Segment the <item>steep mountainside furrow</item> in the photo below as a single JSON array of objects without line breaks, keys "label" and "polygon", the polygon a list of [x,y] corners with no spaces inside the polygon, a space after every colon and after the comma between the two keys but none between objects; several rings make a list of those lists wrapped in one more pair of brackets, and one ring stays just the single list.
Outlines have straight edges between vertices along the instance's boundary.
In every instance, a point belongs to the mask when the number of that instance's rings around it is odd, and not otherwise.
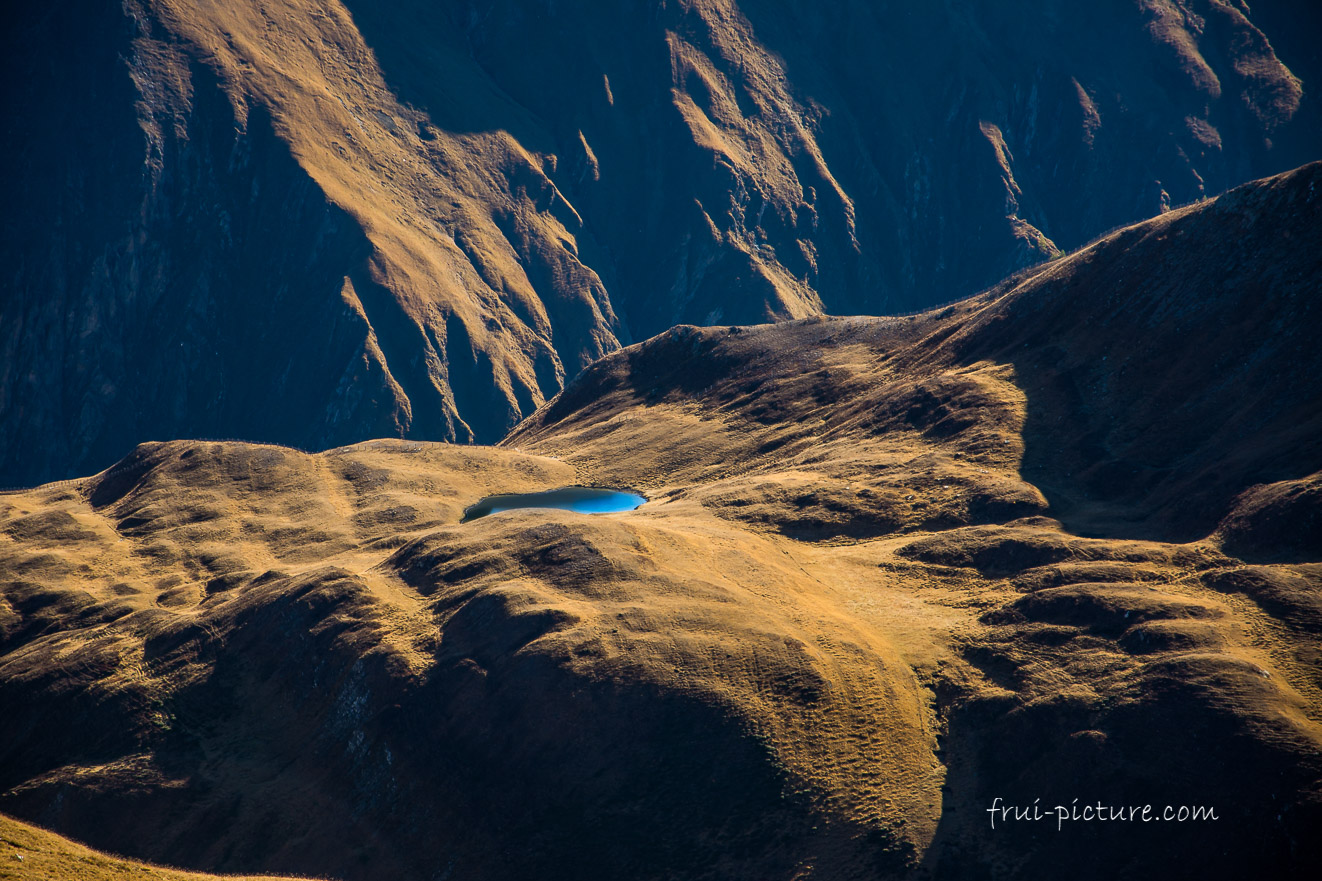
[{"label": "steep mountainside furrow", "polygon": [[[963,362],[985,359],[1010,365],[1027,400],[1023,473],[1046,493],[1054,512],[1075,532],[1105,535],[1145,535],[1180,541],[1204,537],[1237,503],[1236,496],[1249,486],[1302,479],[1322,469],[1322,354],[1315,343],[1322,312],[1317,279],[1322,278],[1322,162],[1270,180],[1238,188],[1207,205],[1171,213],[1116,234],[1077,256],[1051,264],[1012,287],[998,307],[971,316],[942,346]],[[1285,555],[1313,552],[1322,541],[1315,525],[1311,531],[1258,536]]]},{"label": "steep mountainside furrow", "polygon": [[[749,323],[836,312],[905,310],[956,297],[1103,231],[1317,156],[1320,144],[1311,84],[1320,67],[1306,35],[1317,16],[1286,4],[1267,4],[1264,34],[1246,5],[1222,0],[1073,3],[817,4],[768,0],[565,4],[525,0],[359,3],[62,0],[7,9],[4,39],[6,212],[0,250],[0,484],[27,483],[99,469],[150,437],[243,436],[319,448],[380,435],[493,442],[594,358],[677,324]],[[1280,37],[1296,70],[1287,69],[1267,41]]]}]

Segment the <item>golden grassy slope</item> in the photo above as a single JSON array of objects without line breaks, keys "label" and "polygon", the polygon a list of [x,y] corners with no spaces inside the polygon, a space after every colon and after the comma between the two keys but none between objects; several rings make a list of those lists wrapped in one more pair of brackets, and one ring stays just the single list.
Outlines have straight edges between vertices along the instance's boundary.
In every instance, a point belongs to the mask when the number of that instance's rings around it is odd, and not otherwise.
[{"label": "golden grassy slope", "polygon": [[[579,259],[584,219],[551,179],[560,160],[554,152],[535,153],[511,132],[537,143],[548,139],[544,122],[510,100],[475,63],[445,13],[419,13],[416,25],[431,45],[410,49],[425,56],[415,81],[398,84],[441,101],[428,112],[400,101],[346,5],[336,2],[314,10],[299,0],[260,4],[161,0],[148,5],[162,32],[136,40],[140,76],[169,84],[185,98],[190,92],[189,54],[196,53],[218,72],[241,125],[254,104],[271,114],[277,134],[330,201],[352,215],[373,247],[371,282],[388,290],[417,331],[408,348],[425,351],[427,388],[413,387],[410,399],[381,349],[368,350],[398,399],[401,432],[413,430],[414,408],[439,398],[445,434],[463,440],[498,436],[584,365],[619,346],[619,336],[627,337],[598,273]],[[775,62],[757,45],[738,10],[712,10],[721,55],[747,57],[758,108],[790,131],[780,140],[766,125],[743,119],[728,84],[706,56],[669,31],[665,35],[672,56],[675,104],[703,154],[724,162],[772,196],[781,212],[804,206],[804,189],[785,151],[803,152],[843,205],[850,203],[826,167],[801,111],[789,96]],[[764,281],[768,303],[753,306],[756,315],[798,317],[822,311],[816,291],[758,249],[759,218],[739,219],[727,242]],[[727,221],[714,204],[714,246],[723,248]],[[363,313],[363,296],[346,281],[345,301]],[[691,74],[704,84],[697,92],[701,107],[688,95]],[[187,53],[163,38],[184,39]]]},{"label": "golden grassy slope", "polygon": [[124,860],[98,852],[38,827],[0,815],[0,878],[28,881],[134,881],[203,881],[225,879],[229,881],[275,881],[276,876],[221,876],[183,871]]},{"label": "golden grassy slope", "polygon": [[[488,434],[543,399],[543,385],[556,386],[588,361],[618,347],[619,326],[601,279],[579,260],[575,239],[583,222],[543,170],[556,157],[532,154],[501,126],[479,131],[442,130],[423,111],[403,105],[387,84],[372,52],[341,2],[314,9],[297,0],[260,4],[164,0],[149,5],[169,35],[184,39],[219,75],[242,124],[254,103],[270,113],[277,133],[302,167],[333,202],[354,217],[373,247],[372,282],[387,289],[416,328],[408,348],[425,352],[430,389],[414,388],[414,398],[439,397],[450,435],[473,439],[455,397],[483,388],[485,407],[466,409],[467,418],[493,419],[475,430]],[[438,32],[429,76],[442,79],[463,76],[474,93],[464,97],[474,106],[500,107],[523,122],[527,115],[452,56],[463,51]],[[173,70],[153,70],[157,79],[190,81],[186,53],[161,49],[146,35],[138,39],[139,51]],[[379,354],[383,371],[406,369]],[[349,289],[344,296],[362,310],[358,294]],[[400,428],[408,431],[414,414],[409,409]]]},{"label": "golden grassy slope", "polygon": [[[329,628],[336,650],[383,659],[400,702],[432,682],[462,709],[442,720],[441,744],[497,738],[501,762],[560,781],[554,786],[614,792],[657,785],[630,779],[645,770],[620,762],[617,725],[633,726],[663,754],[677,746],[651,729],[679,724],[682,742],[701,735],[721,760],[784,791],[789,824],[803,811],[860,819],[864,831],[902,829],[890,847],[912,854],[934,830],[940,780],[933,715],[907,655],[882,631],[861,629],[833,595],[787,549],[683,504],[621,517],[512,513],[457,526],[462,509],[488,492],[547,488],[576,481],[574,471],[554,461],[496,449],[387,444],[309,456],[281,449],[181,442],[139,449],[140,461],[80,489],[6,497],[6,570],[21,579],[6,588],[7,682],[54,683],[65,669],[89,670],[87,695],[98,706],[122,702],[136,720],[129,738],[90,751],[125,749],[131,754],[108,762],[72,761],[48,769],[9,791],[15,804],[32,806],[63,790],[190,790],[190,776],[171,776],[162,754],[173,737],[198,738],[219,761],[222,788],[251,784],[237,757],[281,727],[315,740],[315,722],[277,708],[261,673],[245,696],[261,719],[201,722],[174,706],[192,688],[206,689],[222,656],[248,643],[234,631],[285,602],[314,603],[312,632]],[[521,698],[568,687],[564,700],[586,691],[603,716],[596,721]],[[327,793],[303,793],[309,768],[277,774],[279,798],[312,810]],[[794,833],[816,841],[823,861],[857,862],[831,824]],[[498,713],[478,702],[473,677],[502,681]],[[669,697],[653,706],[619,710],[651,688]],[[435,745],[393,744],[383,749],[429,755]],[[524,669],[521,657],[552,662],[554,672]],[[737,757],[747,736],[765,757]],[[49,751],[49,736],[16,754]],[[66,743],[76,754],[88,745],[79,734]],[[600,746],[583,757],[577,745],[586,738]],[[276,850],[276,867],[300,865]],[[682,708],[655,714],[672,700]],[[583,809],[602,810],[594,796]]]},{"label": "golden grassy slope", "polygon": [[[936,871],[955,872],[976,840],[997,855],[979,857],[1035,876],[1063,863],[1099,875],[1136,870],[1155,848],[1213,875],[1305,841],[1303,816],[1317,817],[1322,750],[1322,670],[1315,647],[1322,587],[1322,523],[1316,491],[1322,460],[1314,280],[1319,272],[1319,163],[1112,235],[1078,254],[1022,274],[967,302],[913,319],[832,319],[766,328],[679,329],[599,362],[505,443],[565,458],[594,482],[643,486],[673,506],[735,522],[759,535],[793,539],[786,549],[860,627],[875,628],[904,654],[941,709],[943,816],[923,861]],[[1012,834],[986,837],[984,810],[995,796],[1026,802],[1066,787],[1074,798],[1110,790],[1231,803],[1240,823],[1284,800],[1267,847],[1221,828],[1215,866],[1196,836],[1160,845],[1155,837],[1100,858],[1130,832],[1092,836],[1088,849]],[[1243,782],[1248,769],[1294,782],[1291,795]],[[1285,858],[1276,871],[1289,874],[1311,863]],[[1211,772],[1207,763],[1225,763],[1236,772]]]},{"label": "golden grassy slope", "polygon": [[821,313],[908,309],[973,289],[1115,224],[1185,202],[1316,153],[1314,108],[1246,10],[1220,1],[1194,12],[1170,3],[921,5],[898,12],[870,1],[708,0],[650,4],[560,4],[529,0],[333,0],[135,0],[83,9],[67,1],[15,8],[0,39],[21,132],[7,143],[13,221],[0,243],[14,294],[0,302],[0,358],[7,417],[0,426],[0,484],[17,485],[97,470],[151,437],[240,436],[323,450],[377,435],[494,443],[593,358],[677,324],[757,323]]},{"label": "golden grassy slope", "polygon": [[[498,448],[379,441],[313,455],[272,447],[182,441],[142,446],[111,473],[0,497],[0,717],[0,806],[118,852],[223,871],[300,871],[355,878],[810,878],[1122,876],[1135,873],[1306,876],[1319,857],[1311,833],[1322,810],[1322,660],[1316,652],[1322,570],[1312,527],[1270,540],[1273,521],[1311,516],[1322,451],[1298,431],[1318,418],[1309,288],[1317,259],[1316,165],[1118,235],[953,308],[911,319],[828,319],[752,328],[681,328],[602,360]],[[1013,803],[1211,804],[1225,822],[1172,828],[987,829],[985,809],[996,796]],[[461,524],[463,508],[485,495],[577,484],[640,487],[652,501],[623,515],[516,510]],[[1204,340],[1240,315],[1227,342],[1255,352],[1244,373],[1226,372]],[[1197,505],[1176,506],[1192,474],[1203,483]],[[1256,425],[1254,433],[1217,430],[1225,422]]]},{"label": "golden grassy slope", "polygon": [[[370,273],[348,284],[342,298],[397,348],[366,353],[386,377],[400,431],[416,436],[494,440],[587,363],[629,341],[628,312],[634,334],[654,332],[685,316],[694,321],[795,319],[823,312],[821,287],[839,299],[860,280],[833,278],[843,268],[819,262],[860,263],[863,289],[877,273],[901,288],[911,284],[865,254],[858,237],[856,201],[868,202],[883,229],[937,212],[953,227],[966,214],[991,208],[964,248],[986,248],[988,267],[1011,267],[1058,254],[1057,247],[1028,221],[1006,137],[1030,149],[1036,122],[1011,120],[990,108],[942,107],[980,143],[975,155],[934,161],[976,170],[949,205],[931,207],[930,158],[916,155],[901,168],[880,157],[929,149],[931,107],[951,100],[917,86],[949,75],[937,32],[982,49],[980,29],[936,11],[894,30],[858,8],[849,13],[913,65],[898,101],[897,137],[877,134],[870,119],[848,120],[836,135],[837,164],[852,163],[853,193],[846,193],[820,145],[830,112],[808,93],[833,81],[841,112],[873,114],[880,100],[857,76],[829,73],[838,47],[823,39],[804,86],[759,28],[780,39],[784,25],[759,4],[709,0],[640,16],[499,6],[480,13],[460,6],[405,5],[385,11],[342,1],[211,2],[151,0],[132,12],[144,30],[134,42],[135,76],[151,113],[143,124],[187,126],[195,57],[216,72],[242,128],[252,107],[269,114],[277,135],[327,198],[357,221],[371,247]],[[1139,16],[1102,16],[1125,40],[1127,52],[1158,57],[1202,103],[1234,95],[1265,133],[1275,134],[1298,110],[1300,85],[1241,11],[1218,8],[1221,30],[1196,40],[1203,25],[1159,3]],[[1181,108],[1176,122],[1196,128],[1176,138],[1189,155],[1220,152],[1220,136],[1208,121]],[[1036,16],[988,14],[987,28],[1024,28],[1047,58],[1057,37],[1036,33]],[[968,72],[994,95],[976,103],[1005,104],[1008,71],[988,66]],[[601,171],[586,131],[612,148],[604,195],[584,182]],[[399,303],[407,333],[393,326],[393,308],[367,308],[369,283]],[[1093,92],[1133,93],[1144,104],[1148,86],[1088,80]],[[907,253],[933,233],[915,228],[884,247]],[[653,179],[692,188],[683,200],[656,199]],[[1233,57],[1223,85],[1199,50]],[[616,105],[609,81],[621,89],[634,75],[654,76]],[[1065,26],[1074,39],[1092,39],[1094,25],[1084,16]],[[869,83],[893,84],[896,70],[870,70]],[[608,294],[603,274],[631,286]],[[812,7],[789,14],[822,25]],[[599,211],[590,226],[574,200]],[[1158,176],[1202,179],[1178,167]],[[940,264],[961,259],[942,242]],[[1077,78],[1061,100],[1071,114]],[[502,45],[533,44],[522,58]],[[424,352],[421,370],[408,360]],[[855,142],[871,142],[857,158]]]}]

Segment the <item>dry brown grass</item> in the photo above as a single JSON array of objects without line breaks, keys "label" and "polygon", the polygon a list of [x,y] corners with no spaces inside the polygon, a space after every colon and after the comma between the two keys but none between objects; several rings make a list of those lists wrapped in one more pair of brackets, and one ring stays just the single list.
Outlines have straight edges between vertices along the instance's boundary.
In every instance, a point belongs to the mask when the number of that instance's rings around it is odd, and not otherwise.
[{"label": "dry brown grass", "polygon": [[219,875],[190,872],[126,860],[96,851],[36,826],[0,814],[0,878],[16,881],[273,881],[307,876]]},{"label": "dry brown grass", "polygon": [[[311,455],[274,447],[185,441],[145,445],[112,474],[1,497],[0,713],[6,718],[3,806],[26,817],[47,815],[94,843],[170,862],[380,878],[429,877],[449,866],[475,878],[684,877],[860,879],[964,871],[969,861],[1039,876],[1067,864],[1103,878],[1158,864],[1219,877],[1254,867],[1285,876],[1308,860],[1322,742],[1316,597],[1322,573],[1309,529],[1262,541],[1274,519],[1310,514],[1322,450],[1307,429],[1318,417],[1308,286],[1319,258],[1315,166],[1141,226],[957,306],[911,319],[822,319],[751,328],[681,328],[601,361],[498,448],[382,441]],[[1217,850],[1202,847],[1205,829],[1099,831],[1086,840],[987,833],[984,810],[995,795],[1025,801],[1082,797],[1213,805],[1224,811]],[[463,509],[486,495],[572,484],[639,487],[652,501],[621,515],[516,510],[461,524]],[[1231,385],[1209,338],[1256,353]],[[1181,242],[1188,262],[1170,266],[1171,242]],[[1254,417],[1257,433],[1220,430]],[[1134,478],[1137,461],[1162,478]]]}]

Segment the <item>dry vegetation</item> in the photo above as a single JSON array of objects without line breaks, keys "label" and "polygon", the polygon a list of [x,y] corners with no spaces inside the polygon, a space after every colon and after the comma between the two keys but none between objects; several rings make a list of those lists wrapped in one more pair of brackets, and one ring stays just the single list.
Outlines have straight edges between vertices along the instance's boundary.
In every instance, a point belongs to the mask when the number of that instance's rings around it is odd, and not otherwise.
[{"label": "dry vegetation", "polygon": [[[98,0],[9,5],[0,40],[16,134],[0,146],[10,208],[0,240],[0,400],[0,486],[22,486],[99,471],[145,439],[232,436],[322,450],[380,436],[494,444],[593,359],[674,326],[758,323],[817,315],[908,311],[975,290],[1112,228],[1317,157],[1322,127],[1300,80],[1316,76],[1310,51],[1292,52],[1293,73],[1275,52],[1245,4],[1221,2],[879,4],[873,0],[702,0],[580,4],[535,0]],[[1272,39],[1313,32],[1316,11],[1272,15]]]},{"label": "dry vegetation", "polygon": [[279,881],[293,876],[222,876],[189,872],[120,859],[79,845],[46,830],[0,815],[0,878],[15,881]]},{"label": "dry vegetation", "polygon": [[[349,878],[727,878],[1046,877],[1112,878],[1131,874],[1302,877],[1317,864],[1322,732],[1317,482],[1322,463],[1316,305],[1320,164],[1138,226],[949,309],[908,319],[815,319],[765,327],[680,328],[601,360],[497,448],[381,441],[310,455],[282,448],[183,441],[143,445],[115,471],[66,486],[0,496],[0,571],[4,571],[0,667],[0,807],[104,847],[160,861],[228,871],[302,871]],[[1214,805],[1225,819],[1214,827],[986,831],[985,808],[994,798]],[[460,525],[463,509],[485,495],[577,484],[640,488],[652,501],[625,515],[516,510]]]}]

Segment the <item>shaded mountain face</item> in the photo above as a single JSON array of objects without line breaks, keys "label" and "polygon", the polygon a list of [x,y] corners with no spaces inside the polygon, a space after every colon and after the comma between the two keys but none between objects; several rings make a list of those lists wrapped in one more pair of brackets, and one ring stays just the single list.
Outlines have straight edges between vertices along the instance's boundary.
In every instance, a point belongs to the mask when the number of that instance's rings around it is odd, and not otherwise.
[{"label": "shaded mountain face", "polygon": [[[990,3],[923,4],[742,2],[548,4],[527,0],[325,4],[133,0],[30,5],[5,12],[6,211],[0,282],[0,484],[33,482],[102,468],[142,439],[186,436],[241,437],[321,448],[381,435],[492,443],[595,358],[675,324],[751,323],[820,313],[904,311],[964,294],[1110,228],[1316,157],[1321,127],[1305,86],[1318,66],[1306,34],[1317,13],[1267,3],[1264,34],[1245,5],[1220,2]],[[1299,70],[1290,71],[1267,42],[1279,34]]]},{"label": "shaded mountain face", "polygon": [[[355,879],[887,879],[1194,877],[1311,878],[1319,862],[1322,762],[1322,464],[1317,292],[1322,216],[1322,162],[1141,223],[954,306],[910,318],[813,318],[758,327],[681,327],[600,359],[495,448],[380,440],[312,455],[272,446],[188,441],[144,444],[109,472],[0,498],[0,810],[129,856],[214,871],[275,871]],[[462,523],[463,511],[489,494],[539,491],[575,484],[638,489],[651,501],[621,515],[511,510]],[[988,822],[995,798],[1010,806],[1208,806],[1219,819],[1201,822]]]},{"label": "shaded mountain face", "polygon": [[[119,881],[129,878],[139,881],[221,881],[221,878],[128,861],[97,852],[50,832],[0,815],[0,859],[5,860],[4,877],[34,881]],[[281,881],[278,877],[249,877],[241,881]]]}]

